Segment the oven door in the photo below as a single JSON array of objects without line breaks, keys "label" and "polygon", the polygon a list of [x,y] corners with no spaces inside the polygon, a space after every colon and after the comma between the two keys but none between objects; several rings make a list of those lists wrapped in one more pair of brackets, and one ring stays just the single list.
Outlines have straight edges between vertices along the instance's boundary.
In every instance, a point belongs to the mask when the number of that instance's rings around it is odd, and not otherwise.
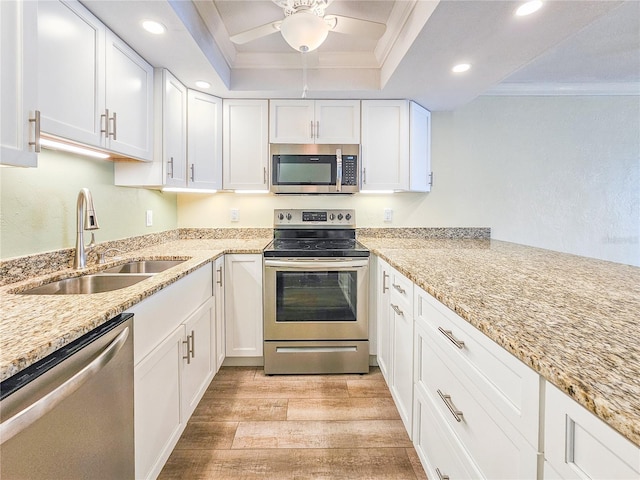
[{"label": "oven door", "polygon": [[264,260],[264,335],[266,340],[366,340],[368,336],[368,258],[332,258],[322,259],[299,258],[295,259],[285,258],[275,259],[269,258]]}]

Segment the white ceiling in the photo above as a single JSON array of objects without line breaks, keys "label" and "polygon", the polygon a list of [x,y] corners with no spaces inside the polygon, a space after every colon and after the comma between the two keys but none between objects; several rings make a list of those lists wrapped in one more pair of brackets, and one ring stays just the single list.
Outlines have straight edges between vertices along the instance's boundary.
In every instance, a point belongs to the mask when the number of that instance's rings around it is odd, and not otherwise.
[{"label": "white ceiling", "polygon": [[[209,92],[227,98],[300,98],[303,85],[303,61],[307,68],[308,98],[410,98],[432,110],[452,110],[483,94],[533,93],[538,94],[640,94],[640,0],[599,1],[547,0],[542,9],[528,17],[515,17],[513,13],[522,2],[490,0],[335,0],[325,9],[327,13],[386,23],[387,30],[379,41],[332,32],[318,50],[304,55],[296,52],[284,42],[279,32],[243,45],[231,44],[229,36],[284,17],[282,9],[269,0],[84,0],[83,4],[155,66],[168,68],[190,88],[195,88],[195,80],[207,80],[213,85]],[[140,29],[140,21],[147,18],[159,20],[169,28],[164,37],[153,36]],[[452,74],[451,66],[464,61],[474,65],[466,74]]]}]

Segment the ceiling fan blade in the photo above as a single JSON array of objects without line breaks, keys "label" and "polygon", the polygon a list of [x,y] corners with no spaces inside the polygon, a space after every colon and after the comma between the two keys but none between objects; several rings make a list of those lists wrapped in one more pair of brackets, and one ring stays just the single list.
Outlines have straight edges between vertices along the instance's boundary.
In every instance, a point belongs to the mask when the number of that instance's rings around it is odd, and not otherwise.
[{"label": "ceiling fan blade", "polygon": [[256,39],[264,37],[277,32],[280,30],[280,25],[283,21],[276,21],[256,27],[237,34],[230,37],[231,41],[236,44],[244,44]]},{"label": "ceiling fan blade", "polygon": [[335,32],[346,34],[363,36],[374,39],[378,39],[383,35],[386,30],[386,25],[381,23],[337,15],[326,15],[324,18],[329,25],[330,29]]}]

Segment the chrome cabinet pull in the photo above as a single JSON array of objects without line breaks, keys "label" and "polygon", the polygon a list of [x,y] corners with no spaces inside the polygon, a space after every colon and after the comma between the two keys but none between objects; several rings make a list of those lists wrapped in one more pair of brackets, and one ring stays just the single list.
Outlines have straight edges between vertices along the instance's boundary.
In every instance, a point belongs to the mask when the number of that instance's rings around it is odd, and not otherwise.
[{"label": "chrome cabinet pull", "polygon": [[[101,115],[101,128],[100,132],[105,134],[105,138],[109,136],[109,110],[105,108],[105,113]],[[102,127],[103,123],[104,120],[104,128]]]},{"label": "chrome cabinet pull", "polygon": [[191,173],[190,178],[191,182],[195,182],[195,164],[192,163],[190,166]]},{"label": "chrome cabinet pull", "polygon": [[450,480],[450,478],[448,475],[444,474],[443,475],[439,469],[440,468],[436,468],[436,472],[438,476],[439,480]]},{"label": "chrome cabinet pull", "polygon": [[167,176],[173,179],[174,169],[174,158],[170,156],[170,160],[166,163],[171,167],[170,171],[167,171]]},{"label": "chrome cabinet pull", "polygon": [[403,312],[397,305],[391,304],[391,306],[396,313],[397,314],[403,316],[404,316],[404,314]]},{"label": "chrome cabinet pull", "polygon": [[187,360],[187,364],[190,364],[191,360],[190,351],[190,336],[188,336],[185,338],[187,339],[182,341],[183,344],[186,345],[186,356],[185,354],[182,358],[186,360]]},{"label": "chrome cabinet pull", "polygon": [[29,141],[27,144],[34,147],[34,153],[41,153],[41,143],[40,139],[41,133],[41,113],[39,110],[35,110],[34,114],[34,118],[29,118],[29,122],[34,124],[34,141]]},{"label": "chrome cabinet pull", "polygon": [[191,332],[191,347],[190,351],[191,355],[191,358],[195,358],[195,332],[193,329]]},{"label": "chrome cabinet pull", "polygon": [[313,121],[310,121],[310,137],[313,138],[314,136],[314,128]]},{"label": "chrome cabinet pull", "polygon": [[396,284],[392,284],[392,285],[399,293],[404,294],[406,293],[406,290],[401,287],[401,286]]},{"label": "chrome cabinet pull", "polygon": [[462,411],[458,410],[452,402],[450,395],[443,394],[441,390],[438,389],[437,392],[438,394],[445,404],[458,423],[462,421],[463,413]]},{"label": "chrome cabinet pull", "polygon": [[382,293],[385,293],[389,288],[386,284],[386,279],[389,278],[389,274],[387,274],[384,270],[383,272],[383,276],[382,289]]},{"label": "chrome cabinet pull", "polygon": [[445,330],[441,327],[438,327],[438,330],[456,346],[457,348],[462,349],[465,347],[465,342],[460,340],[456,339],[451,330]]},{"label": "chrome cabinet pull", "polygon": [[222,265],[221,267],[217,269],[218,274],[218,278],[216,282],[216,283],[222,287],[223,283],[222,270]]},{"label": "chrome cabinet pull", "polygon": [[263,167],[263,183],[266,184],[267,184],[267,167]]},{"label": "chrome cabinet pull", "polygon": [[181,342],[186,345],[186,355],[182,357],[182,358],[187,360],[187,364],[191,364],[191,359],[195,357],[195,333],[192,329],[191,335],[187,335],[186,339]]},{"label": "chrome cabinet pull", "polygon": [[366,180],[366,167],[364,167],[363,170],[362,181],[363,185],[367,183]]},{"label": "chrome cabinet pull", "polygon": [[112,131],[108,132],[107,135],[112,137],[114,141],[117,140],[117,116],[116,112],[114,112],[112,117],[108,120],[112,121],[113,128]]},{"label": "chrome cabinet pull", "polygon": [[316,129],[315,134],[316,138],[319,138],[320,137],[319,132],[319,121],[316,121]]}]

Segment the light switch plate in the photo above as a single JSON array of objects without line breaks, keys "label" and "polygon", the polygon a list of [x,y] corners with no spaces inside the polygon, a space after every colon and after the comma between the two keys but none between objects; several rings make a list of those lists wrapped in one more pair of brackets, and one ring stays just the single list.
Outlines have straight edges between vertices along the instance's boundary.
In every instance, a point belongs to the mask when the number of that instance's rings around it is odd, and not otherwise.
[{"label": "light switch plate", "polygon": [[146,226],[149,227],[153,225],[153,211],[151,210],[147,210],[146,213]]},{"label": "light switch plate", "polygon": [[231,222],[238,222],[239,220],[239,209],[235,208],[232,208],[230,212],[230,218]]},{"label": "light switch plate", "polygon": [[383,216],[384,222],[390,223],[393,219],[393,210],[390,208],[385,208],[384,211],[384,218]]}]

